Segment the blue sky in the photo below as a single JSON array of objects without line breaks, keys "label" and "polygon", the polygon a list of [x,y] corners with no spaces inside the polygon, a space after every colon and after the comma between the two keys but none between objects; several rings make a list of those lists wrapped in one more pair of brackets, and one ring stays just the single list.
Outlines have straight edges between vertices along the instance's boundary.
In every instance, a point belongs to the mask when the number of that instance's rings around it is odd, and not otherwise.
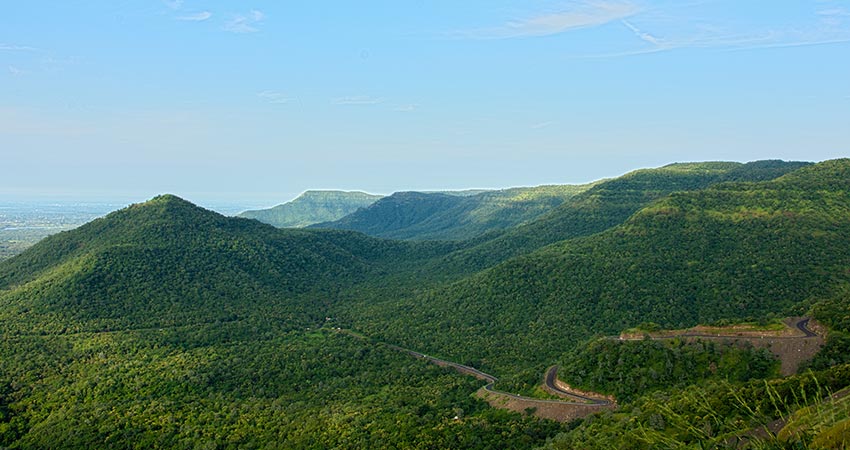
[{"label": "blue sky", "polygon": [[70,0],[7,2],[0,7],[0,195],[8,199],[41,196],[142,199],[166,191],[201,202],[223,200],[272,205],[312,188],[359,189],[383,194],[399,190],[489,187],[583,182],[677,161],[781,159],[820,160],[846,156],[850,150],[850,1],[699,1],[604,0],[582,1],[335,1]]}]

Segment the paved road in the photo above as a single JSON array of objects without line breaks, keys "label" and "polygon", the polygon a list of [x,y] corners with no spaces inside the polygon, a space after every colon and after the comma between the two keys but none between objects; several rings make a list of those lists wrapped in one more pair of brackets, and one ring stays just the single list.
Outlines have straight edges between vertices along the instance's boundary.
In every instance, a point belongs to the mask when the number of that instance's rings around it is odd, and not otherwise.
[{"label": "paved road", "polygon": [[[699,337],[708,338],[729,339],[733,338],[742,339],[768,338],[773,339],[804,339],[818,337],[818,335],[809,329],[808,324],[811,318],[801,318],[794,324],[796,328],[804,334],[804,336],[767,336],[749,335],[727,334],[715,334],[691,332],[686,332],[678,334],[666,336],[653,336],[650,334],[651,339],[674,339],[682,337]],[[623,339],[619,336],[613,336],[609,339],[620,340],[642,340],[644,337]]]},{"label": "paved road", "polygon": [[[561,400],[546,400],[517,395],[495,390],[493,385],[499,380],[494,376],[483,372],[472,367],[434,357],[412,350],[403,348],[395,345],[378,342],[394,350],[413,356],[444,367],[450,367],[461,373],[473,376],[487,382],[485,390],[516,399],[541,403],[572,405],[597,406],[609,406],[611,401],[580,395],[561,389],[557,384],[557,374],[558,366],[551,367],[545,375],[544,380],[545,386],[557,394],[581,400],[577,402]],[[795,323],[796,328],[802,332],[805,336],[791,336],[771,337],[775,339],[799,339],[817,337],[819,336],[808,328],[809,318],[802,318]],[[673,336],[656,337],[652,339],[671,339],[685,336],[690,337],[723,338],[746,338],[747,336],[687,333]],[[364,336],[349,330],[337,329],[336,331],[350,335],[360,339],[368,339]]]},{"label": "paved road", "polygon": [[488,387],[499,380],[495,377],[472,367],[433,357],[411,350],[400,347],[390,344],[384,344],[388,347],[394,350],[405,353],[418,358],[425,359],[430,362],[434,363],[438,365],[451,367],[462,373],[474,376],[477,378],[489,382]]},{"label": "paved road", "polygon": [[[546,378],[547,386],[550,382],[553,390],[584,401],[548,400],[529,397],[518,395],[496,390],[494,386],[498,379],[494,376],[483,372],[472,367],[426,355],[420,352],[400,347],[392,344],[377,342],[399,352],[405,353],[414,357],[427,360],[429,362],[445,367],[450,367],[463,374],[470,375],[487,382],[484,389],[494,393],[515,399],[542,404],[576,405],[585,406],[606,406],[611,403],[606,400],[599,400],[569,393],[554,386],[557,373],[557,367],[547,373]],[[350,335],[359,339],[367,339],[363,335],[344,329],[338,329],[335,331]]]},{"label": "paved road", "polygon": [[587,404],[600,405],[609,405],[611,402],[607,400],[585,396],[561,389],[557,384],[557,376],[558,366],[552,366],[547,372],[545,378],[545,385],[553,391],[559,394],[582,400]]},{"label": "paved road", "polygon": [[810,320],[809,318],[805,318],[800,320],[796,323],[796,327],[805,334],[806,338],[815,337],[819,336],[808,328],[808,324]]}]

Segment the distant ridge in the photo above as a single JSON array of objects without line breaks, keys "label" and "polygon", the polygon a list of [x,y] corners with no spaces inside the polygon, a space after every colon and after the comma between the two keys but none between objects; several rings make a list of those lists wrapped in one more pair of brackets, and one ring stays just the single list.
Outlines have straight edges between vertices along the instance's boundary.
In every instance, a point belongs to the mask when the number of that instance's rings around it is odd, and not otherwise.
[{"label": "distant ridge", "polygon": [[576,195],[586,190],[595,184],[580,185],[554,185],[531,187],[521,187],[488,191],[398,192],[338,220],[314,225],[312,227],[351,230],[382,238],[413,240],[461,240],[479,237],[487,233],[501,230],[532,221],[554,209]]},{"label": "distant ridge", "polygon": [[776,160],[766,160],[746,163],[724,162],[672,163],[659,168],[635,170],[620,177],[602,181],[579,193],[548,213],[529,223],[508,229],[463,251],[453,254],[445,261],[440,262],[441,268],[468,272],[474,272],[496,264],[512,257],[522,255],[556,242],[597,233],[622,223],[641,208],[674,192],[694,191],[725,182],[755,182],[772,180],[810,165],[806,162],[788,162]]},{"label": "distant ridge", "polygon": [[312,224],[336,220],[350,214],[379,200],[383,196],[357,191],[317,190],[308,190],[292,201],[267,209],[246,211],[239,214],[239,217],[255,219],[279,228],[301,228]]}]

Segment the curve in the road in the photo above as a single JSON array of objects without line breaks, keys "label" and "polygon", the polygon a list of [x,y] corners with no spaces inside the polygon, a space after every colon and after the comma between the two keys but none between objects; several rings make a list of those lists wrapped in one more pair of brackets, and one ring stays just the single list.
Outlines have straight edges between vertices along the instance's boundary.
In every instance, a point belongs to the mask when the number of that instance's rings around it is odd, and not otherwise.
[{"label": "curve in the road", "polygon": [[575,398],[583,401],[583,404],[603,406],[612,404],[609,400],[605,399],[596,398],[580,394],[575,392],[562,389],[558,384],[557,373],[559,367],[557,365],[551,367],[546,373],[544,380],[545,386],[551,391],[555,393],[566,397]]},{"label": "curve in the road", "polygon": [[805,337],[810,338],[819,336],[808,328],[808,324],[810,320],[809,318],[805,318],[800,320],[796,323],[796,327],[805,334]]},{"label": "curve in the road", "polygon": [[[488,383],[482,388],[489,392],[513,399],[540,404],[555,404],[591,407],[595,406],[602,407],[613,406],[612,402],[606,399],[596,398],[563,389],[559,386],[557,376],[558,366],[551,366],[544,375],[544,385],[552,393],[579,401],[539,399],[496,390],[494,386],[498,379],[494,376],[469,366],[438,358],[388,343],[376,342],[392,349],[443,367],[450,367],[461,373],[475,377]],[[795,323],[795,327],[805,336],[774,336],[773,339],[800,339],[815,338],[820,337],[808,328],[810,318],[802,318]],[[682,337],[730,338],[742,338],[742,336],[692,333],[683,333],[675,336],[659,336],[652,339],[670,339]],[[368,339],[364,336],[351,331],[337,328],[337,331],[362,339]]]},{"label": "curve in the road", "polygon": [[[534,398],[496,390],[494,386],[498,379],[494,376],[469,366],[438,358],[391,344],[377,342],[392,349],[443,367],[450,367],[463,374],[470,375],[487,382],[483,389],[489,392],[514,399],[538,404],[582,406],[610,406],[611,402],[575,394],[563,390],[557,387],[557,366],[553,366],[546,374],[544,379],[547,387],[559,394],[572,398],[578,399],[582,401],[551,400]],[[365,336],[346,330],[338,329],[337,331],[354,336],[360,339],[365,339]]]}]

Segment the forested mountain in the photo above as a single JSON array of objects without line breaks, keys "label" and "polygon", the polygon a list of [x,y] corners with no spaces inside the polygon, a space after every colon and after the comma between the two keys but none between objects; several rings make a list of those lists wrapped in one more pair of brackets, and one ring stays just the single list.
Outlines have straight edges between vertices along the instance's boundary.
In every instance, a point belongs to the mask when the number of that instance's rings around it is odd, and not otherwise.
[{"label": "forested mountain", "polygon": [[[527,448],[546,444],[556,448],[602,448],[721,444],[744,433],[748,424],[763,424],[794,413],[797,421],[841,426],[840,402],[815,411],[788,400],[799,392],[821,399],[820,385],[836,390],[850,385],[848,310],[850,267],[850,159],[812,165],[782,162],[681,164],[636,172],[593,186],[528,224],[466,241],[393,241],[351,231],[277,228],[248,219],[224,217],[167,194],[50,237],[0,266],[0,448],[86,447],[266,447]],[[831,330],[825,348],[808,366],[820,372],[767,382],[751,378],[776,378],[775,362],[760,352],[734,347],[707,348],[639,341],[622,345],[596,339],[651,320],[669,329],[709,322],[797,315],[808,312]],[[477,367],[499,377],[498,388],[534,396],[546,366],[571,364],[564,377],[587,377],[624,400],[620,412],[566,425],[494,409],[470,395],[481,382],[393,351],[380,340]],[[451,210],[496,219],[522,196],[515,191],[504,204],[463,209],[464,202],[489,192],[468,197],[405,192],[374,203],[391,222],[383,232],[423,227]],[[538,190],[528,211],[549,209]],[[813,439],[829,440],[837,435],[823,427]],[[443,230],[475,229],[457,221]],[[663,361],[647,369],[640,364]]]},{"label": "forested mountain", "polygon": [[355,326],[382,339],[465,362],[501,375],[501,380],[520,390],[535,385],[542,370],[578,341],[597,334],[611,334],[649,320],[670,328],[679,328],[722,319],[785,313],[819,296],[827,295],[837,283],[847,281],[850,264],[850,160],[837,160],[806,167],[772,181],[752,183],[724,183],[703,190],[673,193],[644,207],[623,224],[594,235],[560,242],[448,285],[391,299],[369,298],[365,289],[357,294],[365,301],[344,303],[345,317]]},{"label": "forested mountain", "polygon": [[294,200],[268,209],[244,211],[237,216],[241,217],[255,219],[279,228],[295,228],[304,227],[312,224],[336,220],[370,205],[383,196],[354,191],[306,191]]},{"label": "forested mountain", "polygon": [[333,331],[326,314],[338,291],[351,285],[450,250],[446,244],[393,242],[342,231],[280,230],[252,220],[228,218],[168,195],[115,212],[77,229],[52,236],[0,265],[0,446],[12,448],[177,448],[205,446],[243,448],[278,446],[285,448],[465,447],[478,445],[526,447],[540,443],[563,427],[491,408],[468,395],[478,387],[475,380]]},{"label": "forested mountain", "polygon": [[717,183],[735,181],[761,181],[770,180],[805,166],[810,163],[775,161],[758,161],[745,164],[728,162],[689,163],[677,163],[654,169],[641,169],[613,179],[601,182],[565,201],[563,205],[529,223],[505,230],[502,235],[494,236],[440,261],[441,270],[449,269],[469,273],[489,267],[511,257],[521,255],[550,244],[564,240],[597,233],[622,223],[641,208],[673,192],[699,190]]},{"label": "forested mountain", "polygon": [[418,240],[459,240],[475,238],[489,232],[498,231],[531,221],[544,214],[592,186],[593,185],[559,185],[486,191],[462,196],[449,192],[424,193],[416,192],[400,192],[384,198],[370,206],[336,221],[314,225],[314,227],[352,230],[383,238]]},{"label": "forested mountain", "polygon": [[295,297],[310,291],[312,302],[320,301],[342,287],[369,276],[378,276],[388,264],[401,265],[408,259],[426,258],[451,247],[438,244],[417,244],[379,240],[348,232],[281,230],[248,219],[230,218],[197,207],[179,198],[166,195],[116,212],[78,228],[49,237],[22,254],[0,264],[1,327],[23,327],[29,331],[95,330],[152,327],[230,320],[244,316],[257,307],[283,317],[323,317],[315,304],[291,301]]}]

